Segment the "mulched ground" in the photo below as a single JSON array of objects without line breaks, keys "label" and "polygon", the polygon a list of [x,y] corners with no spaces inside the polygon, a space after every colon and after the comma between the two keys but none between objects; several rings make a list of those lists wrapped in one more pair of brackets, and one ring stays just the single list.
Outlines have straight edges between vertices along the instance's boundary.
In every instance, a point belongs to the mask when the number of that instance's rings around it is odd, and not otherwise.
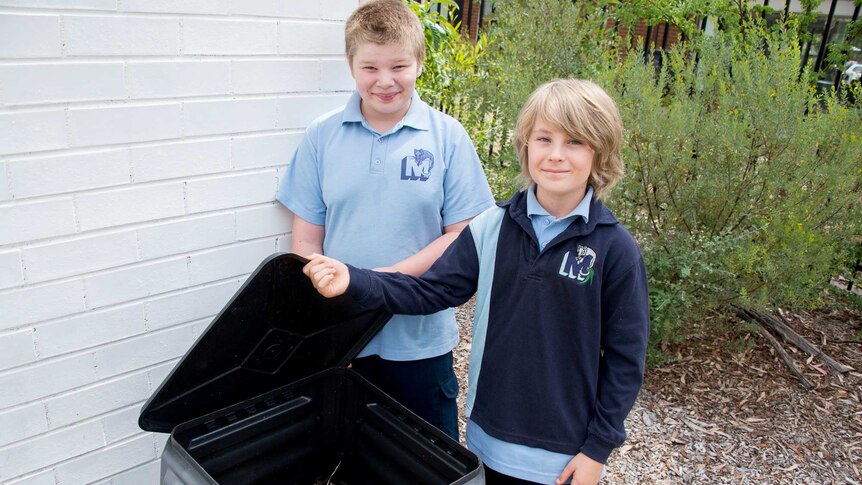
[{"label": "mulched ground", "polygon": [[[833,301],[829,309],[783,315],[792,328],[836,360],[855,369],[846,374],[830,374],[819,360],[785,344],[785,348],[817,388],[806,391],[755,328],[736,320],[724,325],[718,338],[690,340],[683,348],[671,349],[675,361],[647,370],[645,385],[627,421],[628,440],[610,456],[605,484],[731,483],[736,484],[862,484],[862,343],[862,311],[859,306],[845,305]],[[461,381],[461,429],[465,427],[463,407],[472,325],[472,302],[457,309],[462,341],[455,352],[456,370]]]}]

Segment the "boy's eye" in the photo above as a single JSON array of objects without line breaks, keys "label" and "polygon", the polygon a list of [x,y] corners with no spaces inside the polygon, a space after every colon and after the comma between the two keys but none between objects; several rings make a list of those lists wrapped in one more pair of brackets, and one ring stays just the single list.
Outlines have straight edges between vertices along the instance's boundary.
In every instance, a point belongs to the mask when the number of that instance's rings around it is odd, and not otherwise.
[{"label": "boy's eye", "polygon": [[579,145],[583,144],[578,140],[572,139],[567,143],[574,145]]},{"label": "boy's eye", "polygon": [[550,139],[547,137],[544,136],[540,136],[536,138],[537,141],[544,142],[550,142]]}]

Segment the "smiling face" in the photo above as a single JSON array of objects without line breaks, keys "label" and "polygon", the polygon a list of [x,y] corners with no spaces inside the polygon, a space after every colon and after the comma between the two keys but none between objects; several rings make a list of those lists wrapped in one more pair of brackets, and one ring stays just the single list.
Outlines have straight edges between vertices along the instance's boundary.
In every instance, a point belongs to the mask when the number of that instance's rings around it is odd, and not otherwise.
[{"label": "smiling face", "polygon": [[421,68],[415,56],[406,49],[395,45],[371,43],[367,42],[358,46],[350,64],[351,72],[361,99],[361,112],[371,126],[382,134],[403,118],[409,108],[417,77],[421,72]]},{"label": "smiling face", "polygon": [[570,136],[562,130],[538,117],[528,135],[527,144],[528,172],[537,187],[536,193],[538,200],[546,210],[553,215],[559,217],[572,211],[584,197],[592,169],[595,151],[586,144]]}]

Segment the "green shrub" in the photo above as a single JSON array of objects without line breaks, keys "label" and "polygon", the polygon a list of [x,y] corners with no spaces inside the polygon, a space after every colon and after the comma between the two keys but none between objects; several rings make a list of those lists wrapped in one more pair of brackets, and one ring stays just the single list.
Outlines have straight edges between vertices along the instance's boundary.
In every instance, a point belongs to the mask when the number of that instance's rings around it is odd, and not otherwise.
[{"label": "green shrub", "polygon": [[755,19],[746,27],[748,36],[730,30],[675,47],[664,59],[664,68],[657,74],[630,55],[616,71],[615,83],[608,86],[620,104],[627,130],[624,152],[628,173],[611,207],[643,244],[650,277],[655,343],[681,336],[692,320],[731,301],[753,306],[817,306],[825,285],[844,260],[844,242],[860,229],[858,214],[862,159],[862,117],[857,106],[844,106],[832,95],[820,99],[799,69],[800,52],[795,30],[776,27],[768,29]]},{"label": "green shrub", "polygon": [[[642,62],[643,52],[628,49],[632,39],[621,39],[608,21],[612,17],[626,25],[637,19],[636,2],[593,2],[506,0],[499,2],[485,52],[476,63],[482,82],[465,85],[457,98],[467,110],[459,114],[470,120],[494,118],[510,129],[523,102],[536,86],[556,77],[590,78],[604,87],[618,102],[626,129],[623,152],[628,174],[607,202],[641,244],[649,272],[653,347],[682,338],[709,314],[732,302],[760,306],[803,307],[817,305],[831,274],[848,261],[849,236],[861,233],[862,109],[850,99],[815,93],[812,72],[800,72],[800,18],[768,27],[764,15],[753,14],[744,2],[692,2],[686,10],[670,8],[681,2],[656,2],[651,18],[655,22],[669,19],[684,24],[690,38],[663,57],[661,70]],[[498,197],[507,195],[514,188],[499,182],[513,179],[517,164],[507,136],[500,139],[482,159],[497,183]],[[703,12],[719,16],[724,29],[706,37],[692,27]],[[662,358],[653,352],[652,362]]]},{"label": "green shrub", "polygon": [[497,157],[500,147],[505,144],[508,133],[497,109],[476,92],[475,87],[485,85],[488,81],[488,74],[481,62],[486,53],[488,45],[488,36],[482,32],[474,44],[460,32],[460,25],[451,22],[458,4],[451,0],[436,0],[423,3],[413,1],[407,2],[423,23],[426,36],[426,58],[422,74],[417,81],[417,90],[422,99],[434,107],[458,119],[468,132],[482,161],[485,172],[494,193],[500,199],[511,189],[513,177],[509,167]]}]

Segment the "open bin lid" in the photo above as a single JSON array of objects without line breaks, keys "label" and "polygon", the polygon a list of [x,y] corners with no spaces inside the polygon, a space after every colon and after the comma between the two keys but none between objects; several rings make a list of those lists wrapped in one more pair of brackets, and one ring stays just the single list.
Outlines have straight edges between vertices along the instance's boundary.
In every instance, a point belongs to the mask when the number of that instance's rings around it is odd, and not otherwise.
[{"label": "open bin lid", "polygon": [[212,322],[143,407],[138,425],[146,431],[169,432],[178,424],[254,397],[331,367],[346,365],[391,317],[388,312],[363,310],[343,298],[327,299],[318,294],[301,270],[308,260],[294,254],[275,254],[264,260]]}]

